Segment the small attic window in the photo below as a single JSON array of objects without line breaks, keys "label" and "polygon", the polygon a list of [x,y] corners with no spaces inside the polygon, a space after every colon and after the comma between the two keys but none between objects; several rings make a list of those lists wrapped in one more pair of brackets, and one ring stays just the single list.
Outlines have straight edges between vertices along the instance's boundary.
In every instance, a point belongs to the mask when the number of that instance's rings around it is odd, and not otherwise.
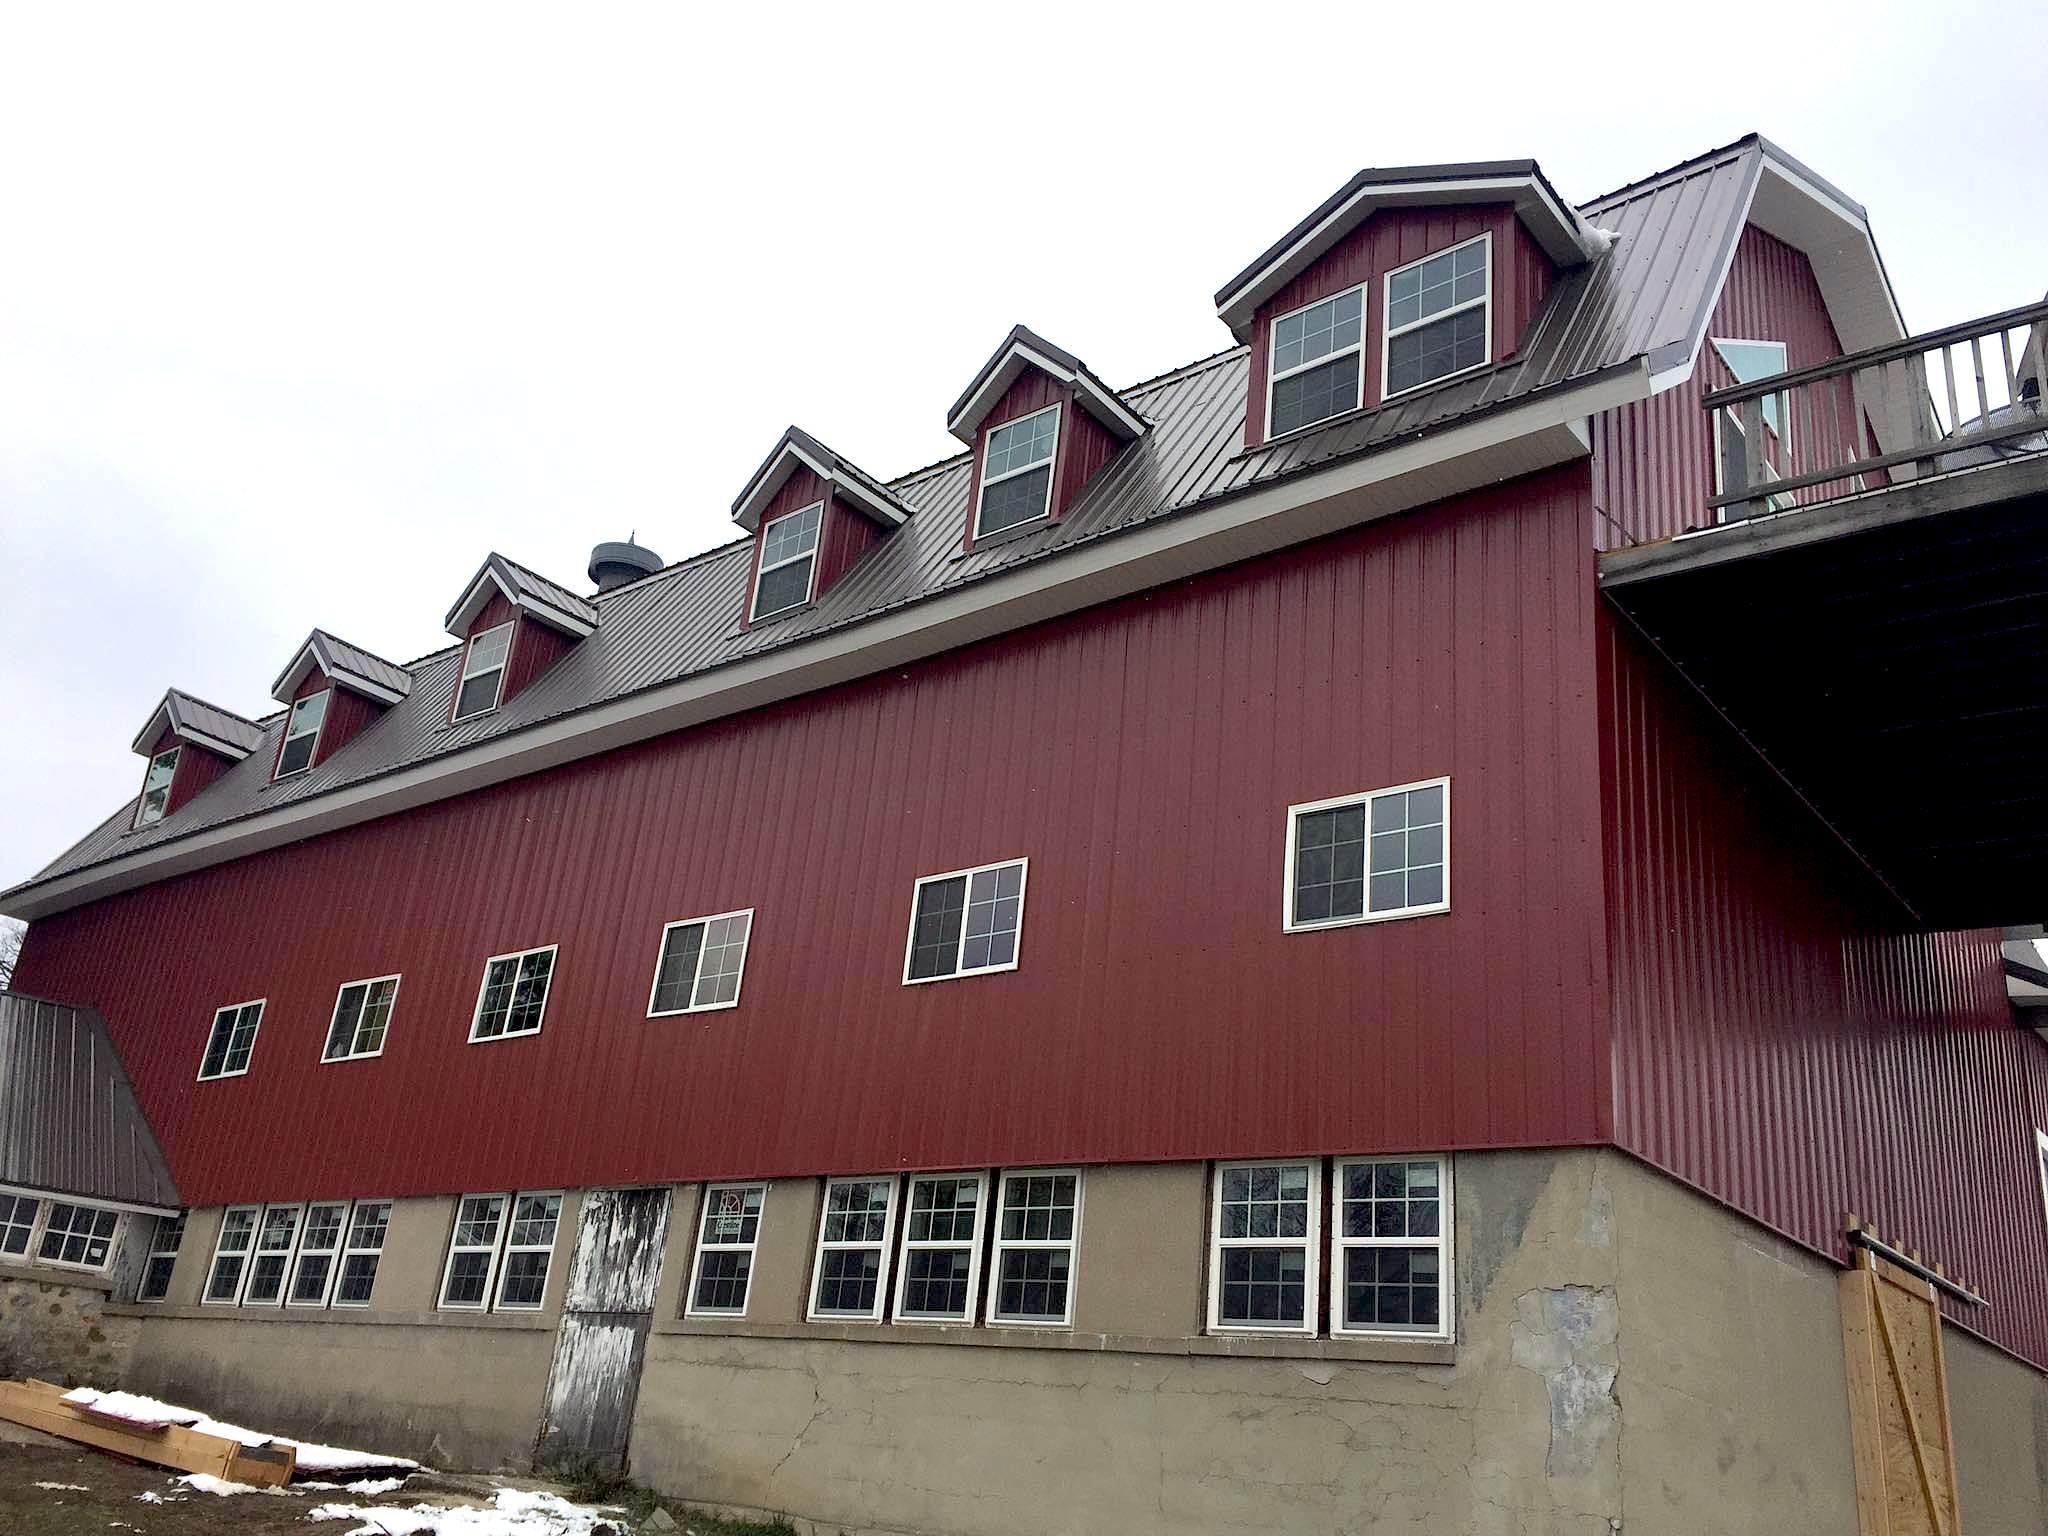
[{"label": "small attic window", "polygon": [[810,602],[824,505],[822,501],[767,523],[762,532],[760,558],[751,617],[761,619],[800,607]]},{"label": "small attic window", "polygon": [[1054,457],[1057,445],[1060,408],[1056,405],[991,429],[987,438],[975,532],[976,538],[983,538],[1049,515]]},{"label": "small attic window", "polygon": [[292,704],[274,775],[274,779],[282,779],[304,771],[311,766],[332,690],[323,690],[299,699]]},{"label": "small attic window", "polygon": [[1491,235],[1483,235],[1386,274],[1384,399],[1484,365],[1491,356],[1490,260]]},{"label": "small attic window", "polygon": [[457,722],[492,712],[498,705],[514,624],[507,622],[473,636],[466,651],[452,721]]},{"label": "small attic window", "polygon": [[149,825],[161,820],[165,814],[172,782],[180,756],[181,748],[174,746],[150,758],[143,792],[134,823],[136,827]]},{"label": "small attic window", "polygon": [[1354,288],[1276,318],[1272,323],[1268,400],[1268,436],[1278,436],[1359,408],[1362,403],[1362,346],[1364,287]]}]

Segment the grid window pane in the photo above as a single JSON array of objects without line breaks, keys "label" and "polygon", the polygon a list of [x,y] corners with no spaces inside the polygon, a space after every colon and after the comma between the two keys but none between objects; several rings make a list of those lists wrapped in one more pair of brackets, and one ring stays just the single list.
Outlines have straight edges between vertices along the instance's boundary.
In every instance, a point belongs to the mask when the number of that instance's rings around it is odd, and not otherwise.
[{"label": "grid window pane", "polygon": [[459,1205],[451,1239],[451,1252],[440,1305],[458,1308],[480,1308],[487,1304],[492,1268],[507,1209],[508,1199],[503,1195],[464,1196]]},{"label": "grid window pane", "polygon": [[1359,403],[1360,354],[1354,350],[1325,364],[1276,380],[1272,387],[1270,432],[1275,437],[1355,409]]},{"label": "grid window pane", "polygon": [[1361,803],[1299,814],[1295,823],[1294,920],[1297,924],[1358,917],[1365,912],[1365,888],[1364,884],[1366,807]]},{"label": "grid window pane", "polygon": [[248,1253],[254,1243],[260,1211],[254,1207],[230,1208],[225,1214],[203,1298],[210,1302],[233,1302],[240,1293]]},{"label": "grid window pane", "polygon": [[966,1321],[971,1317],[977,1273],[975,1258],[980,1242],[983,1179],[980,1175],[919,1176],[911,1179],[904,1225],[904,1250],[899,1312],[903,1317]]},{"label": "grid window pane", "polygon": [[1486,362],[1486,318],[1484,308],[1474,307],[1392,337],[1388,345],[1386,392],[1391,395]]},{"label": "grid window pane", "polygon": [[310,765],[329,698],[327,690],[297,700],[292,705],[275,775],[280,778],[303,770]]},{"label": "grid window pane", "polygon": [[[167,1294],[184,1232],[185,1220],[182,1216],[157,1218],[136,1299],[147,1302],[162,1300]],[[4,1207],[4,1197],[0,1197],[0,1207]]]},{"label": "grid window pane", "polygon": [[289,1261],[298,1233],[301,1213],[297,1207],[266,1208],[255,1242],[255,1256],[251,1265],[244,1301],[253,1304],[269,1304],[281,1300]]},{"label": "grid window pane", "polygon": [[984,476],[990,480],[1013,473],[1052,457],[1057,430],[1058,410],[1054,407],[996,427],[989,434]]},{"label": "grid window pane", "polygon": [[819,504],[770,522],[763,529],[753,613],[756,618],[782,612],[808,601],[824,506]]},{"label": "grid window pane", "polygon": [[883,1298],[882,1285],[891,1231],[895,1180],[887,1178],[828,1181],[814,1284],[812,1315],[877,1319],[881,1314]]},{"label": "grid window pane", "polygon": [[1440,904],[1445,891],[1445,790],[1441,784],[1376,796],[1372,804],[1369,898],[1372,912],[1381,913]]},{"label": "grid window pane", "polygon": [[343,1258],[333,1297],[333,1304],[339,1306],[366,1306],[370,1302],[391,1212],[389,1201],[357,1202],[351,1214]]},{"label": "grid window pane", "polygon": [[823,1241],[830,1243],[847,1242],[878,1243],[884,1240],[891,1188],[890,1180],[837,1182],[832,1185],[823,1228]]},{"label": "grid window pane", "polygon": [[1306,1280],[1306,1248],[1232,1248],[1223,1250],[1223,1273],[1219,1320],[1225,1326],[1278,1326],[1303,1323],[1305,1312]]},{"label": "grid window pane", "polygon": [[664,941],[654,990],[652,1011],[656,1013],[681,1012],[690,1005],[703,946],[704,924],[691,923],[669,929]]},{"label": "grid window pane", "polygon": [[489,1039],[532,1033],[540,1028],[555,956],[551,948],[489,961],[472,1039]]},{"label": "grid window pane", "polygon": [[920,1178],[914,1181],[906,1231],[908,1240],[919,1242],[971,1242],[978,1224],[979,1178],[955,1178],[933,1179]]},{"label": "grid window pane", "polygon": [[707,1246],[724,1244],[751,1245],[757,1241],[765,1186],[755,1186],[714,1188],[707,1195],[700,1239]]},{"label": "grid window pane", "polygon": [[1077,1183],[1073,1175],[1030,1176],[1005,1179],[1001,1232],[1004,1241],[1065,1242],[1073,1238]]},{"label": "grid window pane", "polygon": [[1440,1332],[1444,1321],[1444,1275],[1448,1214],[1444,1164],[1437,1158],[1351,1160],[1339,1165],[1337,1233],[1341,1250],[1338,1291],[1333,1298],[1336,1326],[1345,1331]]},{"label": "grid window pane", "polygon": [[990,1304],[990,1322],[1061,1325],[1068,1317],[1078,1213],[1079,1176],[1069,1172],[1030,1172],[1005,1175],[1001,1183]]},{"label": "grid window pane", "polygon": [[701,1257],[698,1281],[694,1301],[695,1311],[741,1314],[745,1309],[753,1254],[747,1250],[706,1251]]},{"label": "grid window pane", "polygon": [[752,917],[743,913],[712,920],[702,927],[702,959],[697,971],[693,1006],[700,1008],[727,1005],[737,1000]]},{"label": "grid window pane", "polygon": [[367,1305],[371,1298],[380,1255],[373,1254],[349,1254],[344,1258],[341,1273],[335,1288],[334,1305]]},{"label": "grid window pane", "polygon": [[1002,1252],[998,1266],[996,1316],[999,1321],[1057,1321],[1066,1316],[1071,1254],[1067,1248],[1045,1249],[1012,1249]]},{"label": "grid window pane", "polygon": [[1048,512],[1052,472],[1049,465],[991,483],[984,482],[977,531],[985,536],[1027,523],[1044,515]]},{"label": "grid window pane", "polygon": [[113,1234],[118,1223],[118,1213],[93,1207],[57,1202],[51,1205],[37,1255],[43,1261],[83,1267],[104,1268],[110,1257]]},{"label": "grid window pane", "polygon": [[1308,1165],[1224,1169],[1219,1231],[1225,1239],[1262,1239],[1303,1237],[1308,1231],[1310,1175]]},{"label": "grid window pane", "polygon": [[828,1250],[822,1254],[817,1311],[821,1314],[847,1314],[870,1315],[874,1311],[879,1283],[881,1251],[874,1248]]},{"label": "grid window pane", "polygon": [[971,1302],[970,1289],[971,1253],[968,1249],[934,1248],[913,1250],[906,1254],[903,1313],[910,1316],[967,1316]]},{"label": "grid window pane", "polygon": [[700,1223],[697,1269],[687,1311],[699,1314],[743,1315],[746,1308],[755,1244],[758,1238],[766,1190],[765,1184],[714,1186],[707,1190]]},{"label": "grid window pane", "polygon": [[224,1008],[217,1012],[209,1036],[200,1074],[202,1079],[240,1074],[248,1069],[263,1006],[261,1001]]},{"label": "grid window pane", "polygon": [[396,977],[349,984],[339,994],[323,1058],[330,1061],[381,1052],[397,987]]},{"label": "grid window pane", "polygon": [[503,1309],[530,1310],[542,1306],[554,1243],[557,1234],[562,1197],[558,1194],[520,1193],[513,1202],[506,1238],[506,1252],[501,1272],[497,1305]]},{"label": "grid window pane", "polygon": [[146,777],[145,786],[136,821],[137,826],[147,825],[161,820],[166,811],[168,796],[180,753],[180,748],[172,748],[152,758]]},{"label": "grid window pane", "polygon": [[965,913],[967,878],[957,877],[924,883],[919,889],[917,910],[913,920],[910,977],[914,980],[953,974],[959,969],[959,943]]},{"label": "grid window pane", "polygon": [[823,510],[821,503],[771,522],[764,531],[761,562],[764,567],[777,565],[813,552],[817,546]]},{"label": "grid window pane", "polygon": [[39,1206],[37,1199],[0,1194],[0,1255],[22,1255],[26,1253]]},{"label": "grid window pane", "polygon": [[545,1252],[516,1252],[507,1255],[500,1295],[500,1305],[508,1308],[537,1309],[542,1305],[551,1255]]},{"label": "grid window pane", "polygon": [[443,1305],[467,1307],[481,1306],[485,1298],[491,1255],[487,1252],[462,1252],[454,1256],[443,1298]]},{"label": "grid window pane", "polygon": [[1347,348],[1356,348],[1361,338],[1364,289],[1354,289],[1273,322],[1272,373],[1278,376]]},{"label": "grid window pane", "polygon": [[910,980],[1009,967],[1016,964],[1024,889],[1024,863],[1017,861],[921,883],[912,928],[910,959],[905,977]]},{"label": "grid window pane", "polygon": [[477,635],[471,641],[465,654],[462,678],[453,715],[456,721],[493,710],[498,702],[498,693],[514,627],[508,623]]},{"label": "grid window pane", "polygon": [[1358,1329],[1389,1328],[1437,1329],[1440,1322],[1440,1255],[1435,1248],[1363,1247],[1347,1249],[1343,1299],[1345,1327]]}]

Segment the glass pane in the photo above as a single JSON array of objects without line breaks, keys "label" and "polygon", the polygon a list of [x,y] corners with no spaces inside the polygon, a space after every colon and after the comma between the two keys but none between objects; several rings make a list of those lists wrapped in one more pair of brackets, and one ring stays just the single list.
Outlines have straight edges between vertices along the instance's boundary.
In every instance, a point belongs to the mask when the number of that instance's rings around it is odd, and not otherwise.
[{"label": "glass pane", "polygon": [[739,1250],[707,1250],[701,1256],[698,1283],[693,1304],[697,1310],[739,1313],[744,1311],[752,1261],[751,1253]]},{"label": "glass pane", "polygon": [[1219,1321],[1226,1326],[1273,1327],[1300,1326],[1305,1314],[1306,1249],[1301,1247],[1224,1249],[1221,1254],[1222,1274],[1218,1312]]},{"label": "glass pane", "polygon": [[1294,891],[1294,920],[1299,923],[1360,916],[1364,911],[1361,877],[1365,850],[1364,811],[1360,805],[1299,815],[1296,822],[1297,848]]},{"label": "glass pane", "polygon": [[660,959],[653,1001],[653,1012],[676,1012],[688,1007],[694,991],[705,931],[703,924],[693,924],[669,930]]},{"label": "glass pane", "polygon": [[965,914],[967,882],[963,876],[927,883],[919,888],[917,909],[913,924],[909,976],[914,979],[953,974],[958,969],[960,941]]},{"label": "glass pane", "polygon": [[808,602],[813,558],[807,557],[761,572],[754,611],[757,618],[787,611]]},{"label": "glass pane", "polygon": [[997,1276],[995,1314],[1000,1321],[1060,1321],[1066,1310],[1071,1257],[1067,1249],[1009,1250],[1002,1252]]},{"label": "glass pane", "polygon": [[1050,458],[1054,447],[1058,417],[1057,407],[994,428],[990,433],[984,469],[984,480],[991,480]]},{"label": "glass pane", "polygon": [[1052,470],[1047,466],[983,486],[977,533],[984,536],[1018,526],[1044,516],[1048,510]]},{"label": "glass pane", "polygon": [[817,1310],[821,1314],[871,1314],[875,1307],[880,1269],[880,1250],[876,1248],[826,1250],[822,1255]]},{"label": "glass pane", "polygon": [[1321,366],[1308,369],[1279,380],[1272,387],[1270,431],[1274,437],[1291,432],[1336,415],[1356,409],[1359,403],[1359,353],[1354,350]]}]

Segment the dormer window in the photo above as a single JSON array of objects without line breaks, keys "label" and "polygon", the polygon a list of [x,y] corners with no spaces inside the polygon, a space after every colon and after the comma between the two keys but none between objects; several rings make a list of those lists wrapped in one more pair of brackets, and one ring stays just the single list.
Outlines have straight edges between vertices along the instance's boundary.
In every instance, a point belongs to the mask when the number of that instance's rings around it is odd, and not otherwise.
[{"label": "dormer window", "polygon": [[975,535],[979,539],[1048,516],[1060,414],[1058,405],[992,428],[987,436]]},{"label": "dormer window", "polygon": [[759,564],[751,616],[757,620],[804,606],[811,601],[824,502],[820,501],[767,523],[763,529]]},{"label": "dormer window", "polygon": [[476,634],[470,641],[466,651],[452,719],[458,722],[490,713],[498,706],[514,625],[508,622]]},{"label": "dormer window", "polygon": [[140,827],[159,821],[165,815],[171,788],[181,749],[175,746],[152,757],[148,768],[143,795],[138,808],[134,825]]},{"label": "dormer window", "polygon": [[1278,436],[1359,408],[1363,401],[1362,335],[1365,289],[1359,286],[1276,318],[1272,324],[1267,436]]},{"label": "dormer window", "polygon": [[305,771],[311,766],[332,690],[322,690],[297,700],[292,704],[274,775],[277,780]]},{"label": "dormer window", "polygon": [[1388,398],[1485,365],[1491,356],[1490,235],[1482,236],[1389,272],[1386,277],[1386,310],[1383,396]]}]

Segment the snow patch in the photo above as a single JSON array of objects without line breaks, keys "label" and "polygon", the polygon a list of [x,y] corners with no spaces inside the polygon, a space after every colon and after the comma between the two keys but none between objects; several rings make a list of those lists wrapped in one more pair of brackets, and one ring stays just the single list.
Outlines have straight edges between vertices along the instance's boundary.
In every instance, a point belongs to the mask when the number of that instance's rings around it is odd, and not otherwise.
[{"label": "snow patch", "polygon": [[252,1447],[272,1444],[293,1446],[296,1452],[295,1475],[377,1470],[406,1473],[418,1469],[418,1463],[410,1459],[313,1444],[263,1434],[212,1419],[193,1410],[146,1397],[120,1392],[105,1393],[82,1387],[65,1395],[62,1400],[94,1413],[149,1428],[173,1424]]},{"label": "snow patch", "polygon": [[287,1495],[284,1487],[263,1487],[233,1482],[205,1473],[193,1473],[175,1480],[196,1490],[221,1497],[228,1497],[244,1494]]},{"label": "snow patch", "polygon": [[53,1491],[91,1491],[88,1486],[50,1481],[37,1481],[32,1485],[38,1489]]},{"label": "snow patch", "polygon": [[597,1528],[615,1523],[603,1510],[573,1503],[551,1493],[498,1488],[490,1508],[450,1508],[421,1504],[406,1508],[328,1504],[308,1511],[310,1521],[363,1520],[341,1536],[516,1536],[590,1536]]}]

